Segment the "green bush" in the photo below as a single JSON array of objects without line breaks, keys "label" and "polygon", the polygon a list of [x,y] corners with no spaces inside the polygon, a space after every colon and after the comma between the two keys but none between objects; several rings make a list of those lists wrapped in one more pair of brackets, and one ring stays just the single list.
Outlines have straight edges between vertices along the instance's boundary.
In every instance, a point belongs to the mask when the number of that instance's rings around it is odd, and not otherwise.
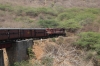
[{"label": "green bush", "polygon": [[80,23],[74,20],[75,19],[71,19],[60,23],[60,27],[66,28],[67,29],[71,31],[74,31],[80,28],[81,28],[81,27]]},{"label": "green bush", "polygon": [[55,13],[52,9],[48,8],[42,8],[44,7],[38,8],[32,8],[28,7],[30,8],[25,8],[24,13],[25,11],[26,15],[31,16],[38,16],[40,13],[45,14],[56,15],[56,11]]},{"label": "green bush", "polygon": [[13,66],[32,66],[32,64],[27,61],[23,61],[19,62],[15,62]]},{"label": "green bush", "polygon": [[26,15],[31,16],[38,16],[38,12],[37,12],[36,8],[27,8],[27,10],[25,10]]},{"label": "green bush", "polygon": [[[94,21],[97,17],[95,16],[99,15],[94,13],[94,12],[98,13],[99,9],[94,9],[90,8],[84,9],[76,8],[72,8],[70,9],[66,9],[66,11],[59,14],[58,15],[57,19],[59,22],[59,27],[63,27],[70,30],[71,31],[76,31],[76,30],[81,28],[82,27],[87,24],[93,23]],[[92,10],[93,10],[93,11],[92,12]]]},{"label": "green bush", "polygon": [[87,19],[90,18],[92,22],[93,22],[93,21],[95,18],[95,14],[87,12],[81,12],[75,16],[75,20],[79,22]]},{"label": "green bush", "polygon": [[13,11],[13,7],[9,4],[3,5],[5,4],[0,4],[0,10],[7,11]]},{"label": "green bush", "polygon": [[46,20],[40,19],[42,20],[38,20],[40,21],[38,22],[40,26],[42,26],[44,28],[50,28],[57,27],[59,25],[56,21],[51,19]]},{"label": "green bush", "polygon": [[20,21],[25,22],[29,22],[30,23],[35,21],[33,20],[28,17],[23,17],[22,16],[14,18],[15,21],[20,22]]},{"label": "green bush", "polygon": [[48,13],[48,9],[46,8],[42,8],[44,7],[40,8],[37,8],[37,12],[40,13]]},{"label": "green bush", "polygon": [[71,13],[65,12],[66,13],[62,13],[58,15],[58,20],[63,21],[61,20],[66,20],[71,19],[75,17],[75,13]]},{"label": "green bush", "polygon": [[65,12],[72,13],[76,13],[83,12],[85,10],[81,8],[69,8],[65,10],[67,11]]},{"label": "green bush", "polygon": [[53,66],[53,58],[51,57],[44,57],[41,59],[41,63],[46,66]]},{"label": "green bush", "polygon": [[43,13],[44,14],[48,14],[54,16],[58,15],[57,14],[57,13],[54,9],[50,8],[40,7],[42,8],[37,8],[37,10],[38,14]]},{"label": "green bush", "polygon": [[100,9],[96,8],[87,8],[89,9],[85,9],[85,11],[90,13],[97,14],[97,15],[100,14]]},{"label": "green bush", "polygon": [[36,58],[35,55],[35,54],[32,50],[32,48],[28,48],[27,52],[28,51],[29,58]]},{"label": "green bush", "polygon": [[96,32],[84,32],[80,34],[79,37],[80,37],[76,43],[77,45],[85,48],[89,50],[96,50],[98,53],[100,49],[100,34]]},{"label": "green bush", "polygon": [[84,47],[87,51],[88,49],[87,54],[85,58],[87,60],[91,59],[92,57],[93,59],[94,64],[97,64],[94,66],[100,66],[100,61],[99,63],[100,57],[100,33],[94,32],[84,32],[80,34],[79,37],[79,38],[75,44],[79,47],[84,49]]}]

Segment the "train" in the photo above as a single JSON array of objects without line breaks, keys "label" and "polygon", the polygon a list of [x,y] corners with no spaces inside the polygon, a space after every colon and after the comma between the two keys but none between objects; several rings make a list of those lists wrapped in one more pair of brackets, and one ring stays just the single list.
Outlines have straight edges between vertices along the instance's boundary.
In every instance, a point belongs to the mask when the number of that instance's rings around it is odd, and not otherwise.
[{"label": "train", "polygon": [[4,41],[13,40],[22,39],[35,38],[44,38],[53,36],[57,36],[61,35],[64,36],[66,35],[65,29],[63,28],[0,28],[0,41]]}]

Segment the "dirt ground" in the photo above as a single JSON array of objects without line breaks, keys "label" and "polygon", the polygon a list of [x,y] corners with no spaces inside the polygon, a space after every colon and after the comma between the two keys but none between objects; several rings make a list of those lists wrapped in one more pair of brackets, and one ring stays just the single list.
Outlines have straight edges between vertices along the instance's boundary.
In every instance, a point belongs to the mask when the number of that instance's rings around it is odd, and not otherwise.
[{"label": "dirt ground", "polygon": [[[53,65],[51,66],[93,66],[93,63],[91,59],[87,62],[83,60],[82,56],[83,58],[85,54],[85,52],[80,50],[75,49],[75,47],[73,47],[70,45],[74,40],[75,42],[76,37],[75,36],[73,37],[64,37],[62,41],[61,39],[63,38],[61,37],[55,38],[55,42],[52,38],[50,39],[51,38],[47,39],[43,39],[42,41],[40,40],[36,40],[34,41],[33,50],[34,54],[35,52],[36,60],[41,61],[41,58],[45,57],[44,56],[48,57],[46,56],[53,57],[54,58]],[[56,44],[60,42],[63,43],[64,41],[64,44],[66,43],[66,45],[60,45],[61,44],[57,45],[59,44]]]}]

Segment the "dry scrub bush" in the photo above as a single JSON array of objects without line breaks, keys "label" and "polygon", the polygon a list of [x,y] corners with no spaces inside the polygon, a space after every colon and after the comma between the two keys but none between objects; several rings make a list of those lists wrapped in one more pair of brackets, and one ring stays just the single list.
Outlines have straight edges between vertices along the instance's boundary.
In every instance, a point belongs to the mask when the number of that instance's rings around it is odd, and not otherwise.
[{"label": "dry scrub bush", "polygon": [[84,57],[84,52],[80,51],[82,50],[77,50],[75,46],[74,47],[72,43],[75,41],[76,37],[72,38],[74,37],[70,38],[66,38],[60,37],[60,41],[61,40],[63,39],[63,43],[59,44],[50,44],[50,43],[46,45],[44,50],[45,52],[44,57],[50,57],[54,59],[53,66],[81,66],[79,65],[84,66],[86,65],[84,60],[82,60],[83,58],[81,57]]},{"label": "dry scrub bush", "polygon": [[47,53],[51,53],[55,55],[56,55],[56,53],[58,50],[58,46],[56,45],[48,44],[45,46],[45,50],[43,50]]},{"label": "dry scrub bush", "polygon": [[[54,65],[60,66],[66,66],[69,65],[65,62],[68,62],[72,64],[70,65],[81,66],[79,65],[83,62],[82,61],[80,57],[80,54],[78,54],[78,51],[73,47],[68,48],[71,50],[68,50],[64,49],[61,45],[59,46],[54,50],[56,51],[52,50],[54,51],[49,50],[51,51],[47,54],[45,55],[47,55],[54,58]],[[53,49],[54,49],[54,48],[53,47]],[[57,64],[58,64],[59,65],[57,65]],[[84,65],[83,64],[83,66],[84,66]]]},{"label": "dry scrub bush", "polygon": [[62,36],[59,36],[56,42],[59,46],[60,45],[63,44],[64,40]]},{"label": "dry scrub bush", "polygon": [[33,66],[42,66],[42,65],[39,61],[35,61],[33,64]]},{"label": "dry scrub bush", "polygon": [[44,56],[46,57],[42,57],[41,62],[44,66],[53,66],[53,58],[52,57]]}]

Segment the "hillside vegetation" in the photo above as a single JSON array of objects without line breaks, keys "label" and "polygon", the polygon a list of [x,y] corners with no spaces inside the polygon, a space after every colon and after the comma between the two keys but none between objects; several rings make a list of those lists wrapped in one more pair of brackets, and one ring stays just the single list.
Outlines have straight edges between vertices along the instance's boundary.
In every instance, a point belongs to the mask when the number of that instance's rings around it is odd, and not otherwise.
[{"label": "hillside vegetation", "polygon": [[[24,0],[16,0],[18,1],[12,0],[0,0],[0,27],[3,28],[65,28],[67,32],[67,39],[71,36],[70,40],[66,40],[66,39],[61,37],[59,40],[55,39],[56,38],[51,38],[51,42],[57,43],[55,45],[49,44],[47,42],[46,48],[44,48],[48,51],[44,51],[46,56],[44,56],[39,60],[35,58],[38,61],[36,62],[35,60],[35,66],[41,66],[43,65],[48,66],[53,66],[53,64],[58,64],[58,63],[64,66],[63,64],[65,64],[65,66],[72,63],[73,64],[68,66],[75,66],[76,63],[76,66],[80,66],[79,63],[82,66],[82,62],[84,62],[84,63],[83,66],[85,66],[84,64],[87,64],[91,62],[86,63],[87,61],[91,61],[93,63],[92,65],[96,66],[100,66],[100,40],[99,42],[100,36],[100,10],[99,6],[100,1],[98,0],[60,0],[54,0],[50,1],[46,0],[28,0],[30,1]],[[26,64],[30,64],[26,61],[22,61],[21,63],[15,63],[16,66],[23,66],[23,62],[26,66],[29,66]],[[64,52],[72,52],[70,51],[74,51],[68,55],[65,53]],[[65,62],[67,61],[68,63],[70,60],[70,63],[66,64]],[[53,62],[54,60],[58,62]],[[68,44],[68,45],[65,44],[69,43]],[[69,49],[66,48],[70,47],[69,48]],[[71,57],[68,56],[72,55],[71,56]],[[49,54],[49,58],[48,55],[48,54]],[[42,60],[41,62],[39,61]],[[60,61],[62,62],[61,64]],[[74,37],[74,41],[73,39]],[[58,48],[59,46],[59,50]],[[60,60],[64,60],[62,61]],[[50,65],[49,63],[50,61]],[[87,66],[89,66],[88,64]],[[63,53],[63,56],[62,54]],[[84,58],[81,58],[82,57]],[[73,58],[75,59],[72,59]],[[38,63],[39,62],[41,63]]]},{"label": "hillside vegetation", "polygon": [[28,27],[63,27],[68,29],[75,30],[82,28],[87,25],[88,25],[92,24],[91,25],[95,23],[97,26],[95,27],[99,27],[99,25],[98,25],[100,20],[99,19],[100,13],[100,9],[98,8],[66,8],[68,9],[62,8],[58,8],[54,9],[56,8],[44,7],[36,8],[30,7],[14,6],[13,6],[10,4],[0,4],[0,24],[1,22],[0,26],[3,27],[23,27],[21,28]]},{"label": "hillside vegetation", "polygon": [[5,3],[9,3],[13,5],[27,6],[34,7],[65,7],[69,8],[74,7],[78,7],[87,8],[88,7],[93,8],[94,7],[99,8],[100,6],[100,0],[0,0],[0,3],[7,4]]}]

